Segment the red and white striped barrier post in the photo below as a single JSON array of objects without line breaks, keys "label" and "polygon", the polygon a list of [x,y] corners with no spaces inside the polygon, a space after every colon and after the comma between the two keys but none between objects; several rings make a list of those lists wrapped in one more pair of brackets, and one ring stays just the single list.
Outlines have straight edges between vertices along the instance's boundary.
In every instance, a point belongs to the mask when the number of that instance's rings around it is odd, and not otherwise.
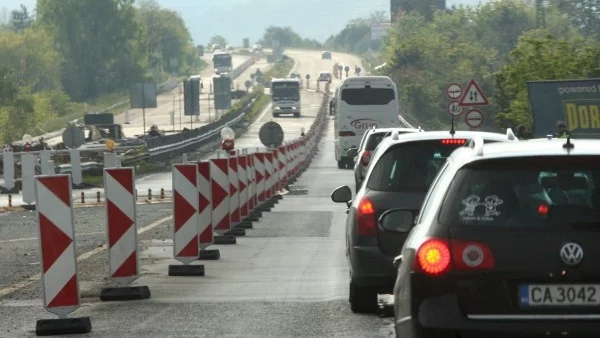
[{"label": "red and white striped barrier post", "polygon": [[273,167],[274,173],[273,175],[274,179],[272,199],[274,203],[278,203],[278,201],[281,197],[280,193],[282,190],[281,186],[282,176],[282,171],[279,154],[279,150],[280,149],[276,148],[272,150],[273,156]]},{"label": "red and white striped barrier post", "polygon": [[52,335],[78,333],[86,333],[91,331],[91,321],[89,317],[67,318],[68,314],[80,307],[80,300],[75,247],[75,239],[71,179],[70,175],[45,175],[43,176],[35,176],[34,185],[34,192],[36,200],[37,218],[39,233],[44,306],[45,310],[58,316],[58,319],[44,319],[36,321],[36,335]]},{"label": "red and white striped barrier post", "polygon": [[278,161],[280,173],[279,180],[279,192],[283,192],[287,184],[288,166],[288,164],[287,145],[283,145],[278,148]]},{"label": "red and white striped barrier post", "polygon": [[197,260],[200,254],[199,243],[199,214],[198,173],[197,164],[185,164],[174,164],[172,168],[173,213],[174,217],[173,236],[173,254],[175,259],[183,263],[183,265],[169,265],[168,270],[168,276],[204,276],[205,272],[204,265],[192,265],[191,263]]},{"label": "red and white striped barrier post", "polygon": [[250,216],[246,220],[253,221],[259,221],[260,217],[262,216],[261,212],[257,208],[258,204],[257,203],[256,177],[255,163],[255,159],[254,154],[251,153],[247,155],[247,161],[249,165],[247,171],[249,182],[249,197],[248,204]]},{"label": "red and white striped barrier post", "polygon": [[254,156],[255,172],[256,182],[256,186],[257,206],[258,206],[266,201],[265,194],[266,181],[265,164],[265,153],[257,152],[253,154]]},{"label": "red and white striped barrier post", "polygon": [[210,159],[211,196],[212,211],[211,211],[213,231],[219,235],[214,237],[214,244],[235,244],[237,239],[233,236],[225,236],[225,233],[231,230],[230,213],[230,192],[229,169],[229,162],[227,158]]},{"label": "red and white striped barrier post", "polygon": [[264,153],[265,178],[264,191],[264,195],[265,201],[260,205],[261,211],[270,211],[273,206],[273,194],[274,188],[275,174],[273,164],[273,153],[269,151]]},{"label": "red and white striped barrier post", "polygon": [[248,167],[248,157],[245,153],[245,150],[241,151],[238,150],[237,158],[238,160],[238,166],[237,170],[239,186],[239,201],[240,205],[239,210],[240,222],[234,227],[242,229],[252,229],[252,221],[247,219],[250,213],[249,206],[249,192]]},{"label": "red and white striped barrier post", "polygon": [[198,187],[199,203],[198,207],[199,225],[199,247],[200,251],[198,259],[203,260],[215,260],[220,258],[220,251],[217,249],[212,249],[208,250],[207,248],[214,243],[214,236],[212,224],[211,186],[210,162],[208,161],[197,162],[198,176]]},{"label": "red and white striped barrier post", "polygon": [[145,299],[150,298],[150,289],[146,286],[127,286],[139,278],[139,262],[136,217],[136,211],[135,178],[134,169],[130,167],[123,168],[104,168],[104,195],[106,200],[107,222],[109,277],[118,283],[119,287],[102,289],[100,297],[102,301]]},{"label": "red and white striped barrier post", "polygon": [[238,173],[238,161],[237,152],[232,152],[228,157],[229,168],[228,173],[230,185],[230,224],[232,229],[226,233],[226,235],[241,236],[245,236],[245,230],[238,227],[241,221],[240,214],[240,191]]}]

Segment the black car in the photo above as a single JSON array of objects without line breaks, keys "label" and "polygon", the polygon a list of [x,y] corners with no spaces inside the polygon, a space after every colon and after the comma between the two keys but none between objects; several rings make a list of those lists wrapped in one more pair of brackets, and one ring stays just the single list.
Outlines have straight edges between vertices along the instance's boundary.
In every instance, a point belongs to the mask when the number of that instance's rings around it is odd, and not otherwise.
[{"label": "black car", "polygon": [[480,136],[489,142],[516,140],[510,129],[507,135],[495,133],[458,131],[453,135],[446,131],[410,133],[402,134],[394,133],[382,141],[374,153],[365,178],[365,182],[353,199],[350,187],[346,186],[336,188],[331,197],[334,202],[349,204],[346,226],[346,253],[350,267],[350,294],[349,299],[352,311],[367,313],[377,309],[377,293],[392,293],[396,272],[392,263],[394,257],[399,253],[405,239],[401,236],[392,240],[377,228],[377,220],[381,214],[390,209],[399,208],[419,209],[427,191],[448,156],[456,149],[463,146],[473,137]]},{"label": "black car", "polygon": [[544,139],[483,145],[483,140],[475,141],[472,148],[465,148],[455,152],[430,189],[418,217],[413,210],[402,209],[390,210],[381,217],[378,224],[390,241],[400,241],[408,237],[395,263],[398,267],[396,284],[394,289],[396,337],[441,338],[470,337],[569,337],[573,336],[600,337],[600,216],[600,149],[598,140]]},{"label": "black car", "polygon": [[396,131],[400,134],[424,131],[420,128],[371,128],[365,132],[358,148],[350,148],[349,155],[355,157],[354,162],[355,190],[357,193],[363,181],[373,153],[384,138],[391,135],[392,131]]}]

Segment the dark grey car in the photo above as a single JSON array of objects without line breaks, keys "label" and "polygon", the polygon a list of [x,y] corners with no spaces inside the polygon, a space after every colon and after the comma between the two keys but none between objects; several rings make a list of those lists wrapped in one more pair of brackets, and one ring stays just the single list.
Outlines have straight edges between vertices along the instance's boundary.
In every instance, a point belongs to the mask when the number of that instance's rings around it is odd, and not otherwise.
[{"label": "dark grey car", "polygon": [[334,202],[348,204],[346,227],[346,254],[350,267],[350,292],[349,299],[352,311],[360,313],[370,313],[377,309],[377,293],[388,294],[392,292],[396,276],[396,270],[393,265],[393,259],[399,252],[406,238],[404,235],[390,236],[377,227],[377,221],[381,214],[390,209],[398,208],[419,210],[426,193],[446,159],[454,150],[467,144],[472,137],[479,135],[487,142],[495,142],[517,140],[509,128],[506,135],[497,133],[458,131],[453,136],[447,131],[424,132],[399,135],[395,133],[384,139],[376,149],[365,177],[365,182],[353,199],[351,189],[347,186],[339,187],[330,195]]}]

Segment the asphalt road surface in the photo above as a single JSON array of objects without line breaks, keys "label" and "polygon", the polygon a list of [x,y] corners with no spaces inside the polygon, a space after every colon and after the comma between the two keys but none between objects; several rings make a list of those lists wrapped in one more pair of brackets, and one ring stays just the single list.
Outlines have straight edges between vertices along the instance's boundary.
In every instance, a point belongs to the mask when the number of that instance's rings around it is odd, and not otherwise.
[{"label": "asphalt road surface", "polygon": [[[292,187],[291,192],[247,232],[247,236],[238,238],[236,245],[211,247],[221,251],[221,259],[217,261],[202,261],[206,269],[205,277],[168,277],[168,264],[177,264],[172,258],[172,212],[170,204],[138,205],[138,228],[140,244],[142,277],[132,285],[148,285],[153,295],[148,300],[110,303],[102,303],[98,299],[101,287],[107,286],[107,252],[101,248],[105,241],[105,210],[101,207],[75,209],[78,263],[82,305],[72,316],[90,316],[93,328],[89,337],[392,337],[391,319],[373,315],[356,315],[350,311],[348,301],[348,269],[344,253],[344,239],[345,207],[330,201],[329,195],[336,186],[352,183],[351,170],[338,170],[333,155],[333,123],[330,122],[317,155],[311,166]],[[34,212],[10,212],[0,216],[0,337],[34,337],[35,320],[55,317],[43,309],[42,302],[37,234]],[[308,128],[317,111],[322,98],[320,93],[304,91],[302,97],[305,116],[299,119],[278,117],[288,140],[298,135],[301,127]],[[289,55],[296,59],[299,73],[318,73],[324,66],[318,53],[289,51]],[[259,125],[272,119],[267,112],[238,142],[238,146],[260,146],[256,135]],[[157,175],[153,180],[163,180],[167,185],[167,176]],[[349,63],[359,62],[350,56],[342,56]],[[152,178],[144,178],[138,181],[138,187]]]}]

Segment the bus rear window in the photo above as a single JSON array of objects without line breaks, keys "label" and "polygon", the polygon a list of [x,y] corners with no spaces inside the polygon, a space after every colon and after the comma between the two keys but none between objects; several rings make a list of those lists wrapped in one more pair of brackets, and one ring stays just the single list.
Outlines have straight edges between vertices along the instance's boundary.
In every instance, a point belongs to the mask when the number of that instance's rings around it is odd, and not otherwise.
[{"label": "bus rear window", "polygon": [[341,90],[341,100],[350,105],[387,105],[395,99],[395,93],[393,89],[389,88],[347,88]]},{"label": "bus rear window", "polygon": [[476,162],[460,170],[450,186],[439,216],[439,221],[452,227],[478,226],[483,227],[540,228],[558,227],[581,224],[596,224],[600,230],[600,156],[541,156],[533,157],[489,160]]}]

